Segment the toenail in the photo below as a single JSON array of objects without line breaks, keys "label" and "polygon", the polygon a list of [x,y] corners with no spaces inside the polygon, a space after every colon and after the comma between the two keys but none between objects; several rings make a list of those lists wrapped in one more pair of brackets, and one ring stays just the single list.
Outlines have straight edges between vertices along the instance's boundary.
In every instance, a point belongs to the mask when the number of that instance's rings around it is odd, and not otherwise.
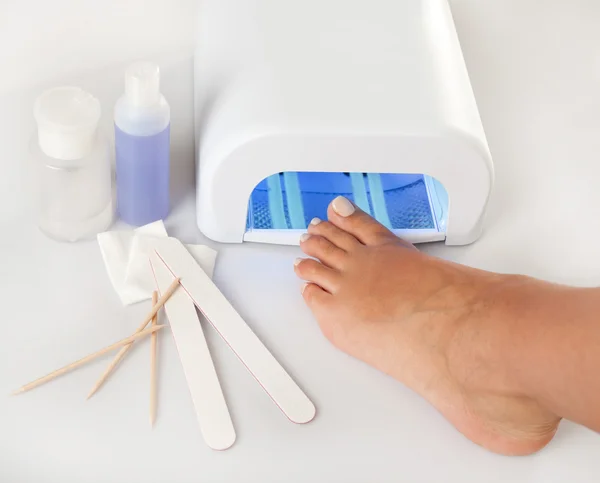
[{"label": "toenail", "polygon": [[351,202],[346,198],[342,196],[339,196],[333,200],[332,205],[333,210],[340,216],[347,217],[353,214],[355,210],[355,208]]},{"label": "toenail", "polygon": [[304,242],[309,239],[311,235],[307,233],[303,234],[300,238],[300,242]]},{"label": "toenail", "polygon": [[301,293],[303,294],[306,289],[308,285],[308,283],[304,283],[301,287]]},{"label": "toenail", "polygon": [[294,263],[294,266],[296,267],[304,260],[301,258],[297,258]]},{"label": "toenail", "polygon": [[322,220],[316,217],[312,219],[310,223],[312,225],[318,225]]}]

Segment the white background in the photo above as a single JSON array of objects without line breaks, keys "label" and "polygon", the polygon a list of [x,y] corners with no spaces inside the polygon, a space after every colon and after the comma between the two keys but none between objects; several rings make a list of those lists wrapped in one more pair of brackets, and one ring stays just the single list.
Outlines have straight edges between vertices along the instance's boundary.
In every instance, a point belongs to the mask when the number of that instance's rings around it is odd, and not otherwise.
[{"label": "white background", "polygon": [[[110,358],[104,359],[27,394],[12,398],[5,396],[20,385],[131,333],[147,310],[147,305],[122,308],[110,286],[95,241],[68,245],[52,242],[38,233],[28,213],[23,165],[34,126],[31,114],[33,99],[45,88],[62,84],[78,84],[100,98],[104,111],[103,125],[110,134],[112,107],[122,90],[122,71],[129,62],[143,57],[161,63],[164,93],[171,104],[173,119],[173,213],[166,222],[169,233],[191,243],[203,240],[193,221],[192,61],[195,2],[191,0],[0,0],[0,285],[2,292],[0,359],[0,482],[117,482],[318,481],[337,482],[394,481],[519,482],[598,481],[600,474],[600,436],[573,424],[564,422],[555,440],[543,451],[526,459],[495,456],[465,440],[427,404],[395,382],[334,350],[323,338],[301,300],[291,266],[299,251],[294,248],[250,246],[220,247],[215,279],[226,295],[315,401],[319,414],[313,423],[300,427],[289,424],[220,341],[208,333],[239,437],[235,447],[221,454],[210,451],[201,440],[175,349],[170,338],[160,337],[161,376],[158,423],[152,431],[148,423],[148,352],[141,343],[96,397],[86,402],[84,397]],[[496,165],[496,185],[484,237],[471,247],[448,248],[438,244],[425,249],[436,255],[494,271],[525,273],[550,280],[579,285],[597,285],[600,281],[600,189],[600,3],[596,0],[452,0],[453,12]]]}]

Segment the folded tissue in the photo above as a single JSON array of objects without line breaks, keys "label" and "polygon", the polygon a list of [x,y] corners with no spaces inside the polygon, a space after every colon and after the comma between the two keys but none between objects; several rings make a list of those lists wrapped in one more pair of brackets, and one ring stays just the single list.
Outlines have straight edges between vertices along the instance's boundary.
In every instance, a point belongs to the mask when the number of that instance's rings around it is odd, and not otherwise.
[{"label": "folded tissue", "polygon": [[[168,234],[162,221],[158,221],[129,231],[111,231],[98,234],[97,238],[103,259],[111,282],[122,303],[128,305],[151,299],[151,294],[156,288],[149,260],[149,256],[154,247],[154,243],[157,238],[167,238]],[[186,245],[186,248],[207,274],[212,278],[217,254],[215,250],[203,245]]]}]

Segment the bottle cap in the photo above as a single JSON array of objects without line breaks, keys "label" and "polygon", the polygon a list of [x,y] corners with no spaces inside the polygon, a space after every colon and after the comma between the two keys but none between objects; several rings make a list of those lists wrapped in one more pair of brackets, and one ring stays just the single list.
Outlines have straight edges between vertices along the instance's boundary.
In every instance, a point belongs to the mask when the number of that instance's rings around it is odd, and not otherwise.
[{"label": "bottle cap", "polygon": [[141,61],[133,64],[128,68],[125,74],[125,94],[130,104],[139,107],[149,106],[158,103],[160,96],[160,74],[158,65],[149,62]]},{"label": "bottle cap", "polygon": [[83,158],[92,150],[96,131],[101,112],[100,102],[90,94],[79,88],[66,86],[48,90],[42,93],[36,100],[34,106],[34,116],[38,129],[38,140],[40,148],[47,156],[57,159],[66,160],[73,160]]}]

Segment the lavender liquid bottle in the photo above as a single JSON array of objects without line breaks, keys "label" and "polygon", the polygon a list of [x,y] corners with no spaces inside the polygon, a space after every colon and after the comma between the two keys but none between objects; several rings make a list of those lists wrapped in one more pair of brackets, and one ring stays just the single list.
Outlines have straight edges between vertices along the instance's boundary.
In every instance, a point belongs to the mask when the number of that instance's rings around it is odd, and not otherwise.
[{"label": "lavender liquid bottle", "polygon": [[159,66],[145,62],[138,62],[129,67],[125,76],[125,93],[117,102],[115,109],[115,135],[117,199],[117,210],[120,217],[127,224],[139,226],[167,218],[170,206],[169,180],[170,166],[170,107],[160,92]]}]

